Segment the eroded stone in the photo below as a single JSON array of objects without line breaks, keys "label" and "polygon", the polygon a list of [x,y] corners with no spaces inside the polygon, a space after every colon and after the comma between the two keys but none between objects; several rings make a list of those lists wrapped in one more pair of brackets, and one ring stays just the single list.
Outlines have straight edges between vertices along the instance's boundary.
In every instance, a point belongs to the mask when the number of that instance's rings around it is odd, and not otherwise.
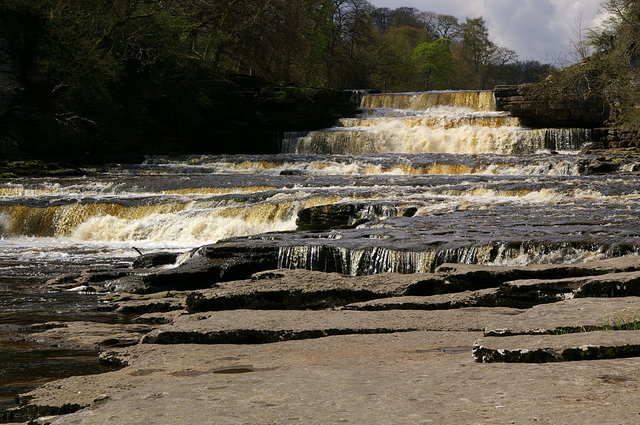
[{"label": "eroded stone", "polygon": [[311,339],[334,335],[404,332],[417,330],[460,331],[468,331],[482,329],[484,324],[504,314],[518,314],[518,310],[506,308],[470,308],[444,311],[382,311],[378,312],[356,311],[320,311],[238,310],[203,313],[176,316],[172,324],[159,327],[145,336],[141,342],[149,344],[254,344],[269,343],[288,340]]},{"label": "eroded stone", "polygon": [[624,298],[582,298],[563,301],[557,303],[534,306],[515,317],[505,316],[500,318],[500,321],[489,325],[485,330],[485,336],[503,336],[569,333],[629,327],[640,324],[640,297],[626,297]]},{"label": "eroded stone", "polygon": [[473,349],[473,355],[477,362],[538,363],[608,359],[632,357],[640,357],[640,331],[595,331],[593,332],[575,333],[559,335],[535,335],[500,337],[485,337],[476,342]]}]

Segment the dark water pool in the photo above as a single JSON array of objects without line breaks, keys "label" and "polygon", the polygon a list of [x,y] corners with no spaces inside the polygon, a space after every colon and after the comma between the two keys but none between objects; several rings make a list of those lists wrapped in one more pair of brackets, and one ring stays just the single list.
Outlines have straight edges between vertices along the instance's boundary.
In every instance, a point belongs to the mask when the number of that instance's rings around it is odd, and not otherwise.
[{"label": "dark water pool", "polygon": [[16,395],[27,392],[44,383],[57,379],[71,376],[98,373],[105,371],[97,363],[98,352],[93,350],[73,350],[68,348],[56,347],[36,340],[24,341],[25,327],[38,323],[57,321],[69,321],[78,320],[115,323],[124,321],[123,316],[95,311],[99,301],[95,295],[48,291],[38,279],[13,278],[0,278],[0,411],[15,406]]}]

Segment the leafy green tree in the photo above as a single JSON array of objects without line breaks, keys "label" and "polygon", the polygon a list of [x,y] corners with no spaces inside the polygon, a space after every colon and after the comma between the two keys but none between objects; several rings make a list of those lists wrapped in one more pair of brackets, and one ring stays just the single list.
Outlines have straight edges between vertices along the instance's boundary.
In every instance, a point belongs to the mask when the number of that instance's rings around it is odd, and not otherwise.
[{"label": "leafy green tree", "polygon": [[422,90],[441,89],[449,87],[449,76],[450,78],[453,62],[450,47],[450,40],[441,38],[433,42],[425,42],[420,44],[414,49],[413,56],[413,60],[423,83]]},{"label": "leafy green tree", "polygon": [[417,46],[429,40],[429,32],[425,29],[420,29],[412,27],[405,26],[401,27],[394,27],[381,37],[382,48],[376,74],[374,81],[384,91],[408,91],[419,90],[422,83],[419,79],[416,64],[413,58],[414,51]]},{"label": "leafy green tree", "polygon": [[474,87],[482,87],[483,74],[496,47],[494,43],[489,39],[488,30],[485,22],[483,18],[467,18],[461,27],[461,34],[463,46],[462,51],[464,60],[470,65],[471,75]]}]

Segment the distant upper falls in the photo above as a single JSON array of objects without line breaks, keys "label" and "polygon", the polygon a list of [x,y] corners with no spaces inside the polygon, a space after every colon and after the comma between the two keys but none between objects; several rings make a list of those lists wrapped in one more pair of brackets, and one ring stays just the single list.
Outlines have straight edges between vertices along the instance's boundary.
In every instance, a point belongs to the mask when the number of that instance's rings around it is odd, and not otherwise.
[{"label": "distant upper falls", "polygon": [[370,94],[362,96],[360,113],[357,117],[342,119],[332,128],[301,134],[287,134],[282,144],[282,152],[302,154],[373,154],[396,153],[417,154],[428,153],[469,154],[526,154],[544,151],[577,151],[592,140],[592,130],[579,128],[553,128],[533,129],[522,126],[520,120],[506,112],[496,111],[496,100],[492,91],[433,91],[420,93]]}]

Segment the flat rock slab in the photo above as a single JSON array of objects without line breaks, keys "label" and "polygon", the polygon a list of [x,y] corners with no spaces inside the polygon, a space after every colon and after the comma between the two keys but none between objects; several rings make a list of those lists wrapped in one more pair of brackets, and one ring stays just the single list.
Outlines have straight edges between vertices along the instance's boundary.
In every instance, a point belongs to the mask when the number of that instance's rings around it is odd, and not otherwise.
[{"label": "flat rock slab", "polygon": [[316,338],[334,335],[388,333],[420,330],[443,331],[466,331],[482,329],[489,322],[493,322],[502,315],[519,314],[520,310],[504,308],[470,308],[437,312],[429,311],[385,311],[377,312],[355,311],[282,311],[236,310],[176,316],[172,324],[161,326],[144,337],[142,343],[163,344],[196,343],[203,344],[248,344],[271,343],[280,341]]},{"label": "flat rock slab", "polygon": [[344,276],[339,274],[302,270],[275,270],[255,274],[251,280],[224,282],[217,284],[215,288],[196,291],[187,298],[187,309],[192,312],[244,309],[324,309],[372,299],[404,295],[411,292],[418,292],[429,286],[445,284],[443,278],[430,274],[386,274],[367,276]]},{"label": "flat rock slab", "polygon": [[160,299],[138,300],[132,300],[113,303],[114,311],[122,314],[137,315],[151,313],[160,313],[183,309],[185,308],[185,297],[180,298],[168,298]]},{"label": "flat rock slab", "polygon": [[445,276],[453,284],[457,284],[466,289],[479,289],[491,287],[496,287],[505,282],[516,280],[533,279],[556,279],[583,276],[590,276],[614,273],[640,271],[640,256],[632,255],[628,256],[577,264],[544,264],[521,266],[493,266],[458,264],[443,264],[436,269],[437,273]]},{"label": "flat rock slab", "polygon": [[430,296],[416,296],[394,297],[373,300],[365,302],[354,303],[344,306],[343,309],[348,310],[361,310],[368,311],[391,310],[443,310],[479,306],[490,306],[495,304],[497,288],[474,291],[467,291],[458,293],[434,295]]},{"label": "flat rock slab", "polygon": [[621,358],[632,357],[640,357],[640,331],[596,331],[559,335],[547,335],[499,337],[484,337],[474,344],[473,354],[476,361],[481,362],[538,363]]},{"label": "flat rock slab", "polygon": [[485,336],[501,336],[547,334],[567,333],[631,327],[640,324],[640,297],[625,297],[623,298],[581,298],[568,300],[550,304],[538,305],[516,316],[505,316],[500,318],[499,322],[490,324],[485,330]]},{"label": "flat rock slab", "polygon": [[640,296],[640,271],[633,272],[611,273],[603,275],[557,279],[539,280],[535,279],[510,281],[503,284],[498,291],[498,296],[523,301],[529,301],[534,303],[554,301],[571,298],[575,296],[588,297],[615,297]]},{"label": "flat rock slab", "polygon": [[24,340],[36,341],[58,347],[62,346],[71,348],[94,349],[102,347],[123,347],[138,344],[142,336],[154,329],[149,326],[141,324],[109,324],[93,322],[50,322],[48,323],[39,325],[43,330],[38,332],[30,333],[24,336]]},{"label": "flat rock slab", "polygon": [[74,377],[49,383],[29,394],[31,406],[62,406],[66,404],[89,407],[76,413],[49,420],[56,425],[153,424],[192,425],[214,423],[218,425],[256,424],[290,424],[320,425],[345,423],[379,425],[400,424],[479,425],[512,424],[524,425],[591,424],[614,425],[639,423],[640,407],[637,402],[640,391],[640,359],[634,358],[585,362],[550,363],[543,367],[533,364],[476,364],[470,353],[471,347],[481,334],[462,332],[413,332],[399,334],[338,336],[320,339],[261,345],[142,345],[115,350],[115,354],[130,364],[127,368],[99,375]]}]

